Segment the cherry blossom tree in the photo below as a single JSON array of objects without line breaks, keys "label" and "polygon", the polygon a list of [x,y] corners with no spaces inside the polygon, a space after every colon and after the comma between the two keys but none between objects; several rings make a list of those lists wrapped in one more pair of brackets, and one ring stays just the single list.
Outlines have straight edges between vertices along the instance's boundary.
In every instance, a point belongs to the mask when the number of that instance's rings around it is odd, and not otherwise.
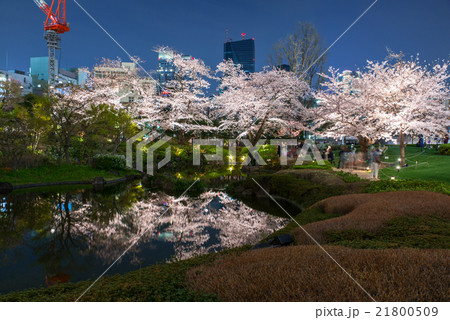
[{"label": "cherry blossom tree", "polygon": [[183,141],[186,133],[195,133],[201,131],[213,131],[212,122],[208,117],[207,111],[211,103],[208,93],[210,86],[210,81],[214,78],[210,69],[201,59],[197,59],[189,56],[185,56],[170,49],[165,47],[156,49],[159,52],[166,52],[170,56],[174,69],[174,79],[167,81],[164,85],[164,89],[166,94],[158,96],[155,103],[148,106],[143,104],[143,114],[147,114],[147,111],[151,111],[151,115],[155,114],[151,109],[156,107],[159,125],[166,130],[178,131],[180,135],[180,140]]},{"label": "cherry blossom tree", "polygon": [[207,109],[211,103],[207,93],[210,87],[210,80],[214,78],[210,69],[202,60],[188,57],[162,46],[155,51],[168,53],[174,68],[174,78],[164,83],[164,88],[155,89],[160,85],[147,76],[141,76],[136,70],[123,68],[120,60],[105,60],[93,70],[89,86],[84,88],[85,93],[89,95],[91,100],[120,108],[127,107],[129,111],[139,118],[141,123],[154,127],[159,127],[163,129],[178,132],[183,142],[185,133],[194,133],[207,130],[213,130],[212,123],[207,115]]},{"label": "cherry blossom tree", "polygon": [[331,136],[356,135],[362,144],[371,143],[380,138],[391,139],[397,135],[401,152],[401,164],[405,165],[405,148],[408,141],[412,136],[420,134],[435,135],[442,135],[449,125],[450,114],[448,109],[445,105],[445,101],[449,99],[449,88],[446,82],[450,76],[447,63],[426,66],[417,59],[408,61],[400,60],[399,56],[391,53],[384,62],[375,62],[369,61],[361,77],[353,80],[351,86],[340,80],[336,69],[330,69],[330,75],[323,75],[329,80],[323,85],[325,89],[318,91],[315,96],[319,101],[320,107],[315,110],[316,122],[316,127],[325,127],[325,134]]},{"label": "cherry blossom tree", "polygon": [[219,87],[220,93],[214,101],[214,113],[221,121],[219,129],[233,133],[237,133],[239,137],[247,136],[254,145],[263,135],[285,135],[305,128],[308,118],[309,111],[301,104],[300,98],[309,94],[309,88],[306,83],[298,78],[295,74],[281,70],[265,68],[262,72],[246,74],[239,66],[235,66],[232,61],[224,61],[217,66],[217,73],[222,75]]},{"label": "cherry blossom tree", "polygon": [[314,114],[314,124],[313,128],[320,134],[325,134],[330,137],[337,138],[344,136],[353,136],[357,138],[363,152],[367,151],[367,147],[381,137],[380,134],[385,132],[383,123],[377,117],[377,109],[370,107],[370,101],[364,101],[368,98],[363,93],[363,83],[361,78],[354,78],[343,81],[338,69],[330,67],[329,74],[321,75],[327,80],[322,85],[323,89],[316,91],[315,96],[318,102],[319,107],[312,110]]},{"label": "cherry blossom tree", "polygon": [[[51,120],[53,129],[49,139],[55,143],[60,162],[63,155],[68,163],[70,159],[69,151],[73,138],[78,135],[82,136],[90,124],[103,109],[96,107],[100,105],[108,106],[112,114],[117,114],[130,113],[134,119],[138,116],[138,111],[137,105],[147,102],[143,99],[149,99],[154,94],[148,82],[143,81],[135,69],[124,67],[120,60],[113,60],[103,59],[92,71],[85,70],[89,75],[86,85],[76,85],[62,86],[55,89],[53,93],[53,102],[48,111]],[[126,137],[121,137],[119,142],[123,141]],[[142,97],[139,102],[136,97]],[[120,137],[124,131],[118,133]]]},{"label": "cherry blossom tree", "polygon": [[51,120],[51,128],[49,136],[49,141],[53,143],[57,151],[59,165],[61,162],[63,156],[68,164],[70,160],[69,148],[72,146],[72,138],[73,138],[84,130],[84,124],[87,119],[86,109],[93,103],[87,97],[81,89],[75,86],[70,87],[66,87],[63,92],[61,92],[54,96],[53,102],[48,109],[48,113]]},{"label": "cherry blossom tree", "polygon": [[430,66],[424,65],[417,59],[408,61],[398,60],[392,62],[388,60],[380,63],[374,62],[369,62],[367,68],[368,70],[363,78],[366,99],[370,102],[369,106],[377,111],[377,120],[384,126],[386,135],[398,136],[401,154],[401,165],[405,165],[405,148],[409,139],[418,134],[433,135],[443,135],[450,123],[450,112],[445,104],[446,100],[450,99],[450,91],[447,82],[450,76],[447,63]]}]

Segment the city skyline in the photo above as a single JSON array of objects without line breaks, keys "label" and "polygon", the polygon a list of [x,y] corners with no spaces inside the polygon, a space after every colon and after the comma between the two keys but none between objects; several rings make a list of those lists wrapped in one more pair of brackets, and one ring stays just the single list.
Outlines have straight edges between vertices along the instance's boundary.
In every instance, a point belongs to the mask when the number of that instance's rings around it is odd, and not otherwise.
[{"label": "city skyline", "polygon": [[[142,65],[148,70],[154,71],[157,67],[157,54],[152,50],[159,45],[165,45],[203,60],[213,69],[223,58],[223,45],[226,41],[225,29],[229,29],[230,39],[239,40],[242,32],[255,39],[256,53],[256,72],[267,64],[267,56],[275,42],[294,30],[297,21],[312,22],[324,39],[326,48],[374,1],[343,1],[338,4],[328,0],[314,2],[285,0],[274,4],[270,1],[229,1],[226,6],[202,0],[188,2],[176,1],[169,3],[136,0],[129,2],[119,2],[105,10],[105,1],[93,3],[78,1],[122,45],[132,54],[147,62]],[[447,59],[450,51],[450,44],[447,40],[450,23],[445,15],[450,11],[450,2],[443,0],[433,0],[424,7],[423,2],[400,0],[395,2],[379,0],[371,10],[330,49],[327,65],[342,69],[356,69],[363,66],[366,60],[381,60],[387,55],[386,46],[396,52],[403,51],[406,57],[419,53],[424,60]],[[24,0],[9,2],[1,0],[0,18],[2,29],[7,31],[0,42],[0,69],[14,69],[28,71],[31,57],[47,56],[43,26],[44,16],[32,1]],[[102,58],[120,58],[124,61],[130,61],[124,52],[102,31],[89,18],[73,1],[68,1],[67,8],[71,31],[62,35],[62,49],[58,56],[61,68],[82,67],[91,67]]]}]

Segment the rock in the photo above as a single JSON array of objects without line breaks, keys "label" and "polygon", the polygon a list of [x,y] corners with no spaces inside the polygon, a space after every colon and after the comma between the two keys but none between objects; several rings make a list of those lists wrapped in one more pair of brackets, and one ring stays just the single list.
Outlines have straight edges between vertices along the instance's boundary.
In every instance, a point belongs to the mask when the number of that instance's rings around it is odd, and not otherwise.
[{"label": "rock", "polygon": [[283,234],[279,236],[278,236],[270,241],[271,244],[274,245],[285,246],[289,245],[294,242],[294,241],[293,237],[289,234]]}]

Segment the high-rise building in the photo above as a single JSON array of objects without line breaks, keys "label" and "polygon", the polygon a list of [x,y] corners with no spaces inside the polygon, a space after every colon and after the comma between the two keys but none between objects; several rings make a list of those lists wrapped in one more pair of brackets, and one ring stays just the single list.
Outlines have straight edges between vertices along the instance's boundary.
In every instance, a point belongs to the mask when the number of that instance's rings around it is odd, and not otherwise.
[{"label": "high-rise building", "polygon": [[[176,71],[173,61],[174,56],[174,52],[170,51],[163,52],[158,52],[158,67],[156,71],[157,73],[157,80],[159,84],[158,89],[160,93],[164,92],[166,83],[174,79]],[[188,60],[192,60],[196,58],[189,55],[182,55],[182,59]]]},{"label": "high-rise building", "polygon": [[339,74],[338,78],[338,82],[339,81],[344,83],[344,90],[349,92],[352,93],[354,92],[353,85],[353,81],[356,79],[361,78],[361,74],[359,71],[345,70],[343,72]]},{"label": "high-rise building", "polygon": [[[98,66],[94,68],[94,77],[100,78],[117,75],[115,76],[125,75],[129,72],[135,72],[139,77],[139,81],[142,85],[146,86],[148,90],[155,92],[156,88],[156,82],[153,78],[149,77],[141,77],[138,73],[138,69],[136,63],[132,62],[121,62],[120,65],[114,66],[102,66],[100,67]],[[120,102],[124,104],[136,102],[140,99],[137,93],[131,92],[125,85],[121,88],[120,88],[118,93],[121,97]]]},{"label": "high-rise building", "polygon": [[158,55],[158,67],[156,71],[157,71],[157,80],[160,85],[161,88],[164,88],[165,83],[174,79],[174,74],[175,70],[173,62],[173,58],[174,56],[173,52],[169,51],[167,52],[159,52]]},{"label": "high-rise building", "polygon": [[15,70],[8,71],[4,70],[0,70],[0,96],[2,96],[2,82],[11,81],[18,83],[24,95],[32,92],[32,80],[31,76],[30,76],[23,71]]},{"label": "high-rise building", "polygon": [[[237,41],[232,41],[229,39],[226,40],[228,41],[224,43],[224,60],[228,60],[230,59],[237,65],[239,64],[246,73],[251,73],[255,72],[255,44],[254,39],[250,39]],[[246,35],[242,33],[243,37]]]},{"label": "high-rise building", "polygon": [[[47,85],[49,76],[48,71],[49,57],[30,57],[30,74],[32,78],[33,87],[37,89]],[[58,61],[56,61],[56,85],[65,83],[72,84],[77,84],[81,85],[85,83],[87,78],[87,73],[80,69],[74,68],[69,71],[58,67]]]}]

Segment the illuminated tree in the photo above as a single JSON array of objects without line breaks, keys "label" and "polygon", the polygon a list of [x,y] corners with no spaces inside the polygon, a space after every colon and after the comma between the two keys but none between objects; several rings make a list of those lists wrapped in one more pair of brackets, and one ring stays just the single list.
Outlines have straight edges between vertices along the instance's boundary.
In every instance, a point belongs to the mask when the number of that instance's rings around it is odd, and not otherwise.
[{"label": "illuminated tree", "polygon": [[340,81],[337,70],[330,69],[330,75],[324,75],[328,80],[324,85],[325,89],[318,91],[315,96],[319,101],[320,107],[315,110],[316,127],[325,127],[325,134],[332,136],[352,135],[357,136],[360,141],[372,142],[376,139],[384,138],[389,139],[397,135],[401,152],[401,165],[405,164],[405,147],[409,139],[418,134],[433,135],[442,135],[449,125],[450,113],[445,103],[449,98],[449,88],[446,82],[449,77],[448,67],[446,63],[429,66],[422,65],[418,59],[407,61],[400,60],[398,55],[390,54],[386,60],[380,63],[369,61],[361,77],[353,80],[350,87],[344,82]]},{"label": "illuminated tree", "polygon": [[221,121],[219,129],[233,133],[237,133],[239,137],[247,136],[254,145],[263,136],[271,135],[275,136],[291,134],[304,129],[308,119],[309,111],[300,103],[300,98],[309,93],[309,87],[293,73],[275,69],[266,69],[262,72],[247,74],[231,61],[225,61],[218,65],[217,72],[221,74],[220,93],[214,101],[214,113]]}]

